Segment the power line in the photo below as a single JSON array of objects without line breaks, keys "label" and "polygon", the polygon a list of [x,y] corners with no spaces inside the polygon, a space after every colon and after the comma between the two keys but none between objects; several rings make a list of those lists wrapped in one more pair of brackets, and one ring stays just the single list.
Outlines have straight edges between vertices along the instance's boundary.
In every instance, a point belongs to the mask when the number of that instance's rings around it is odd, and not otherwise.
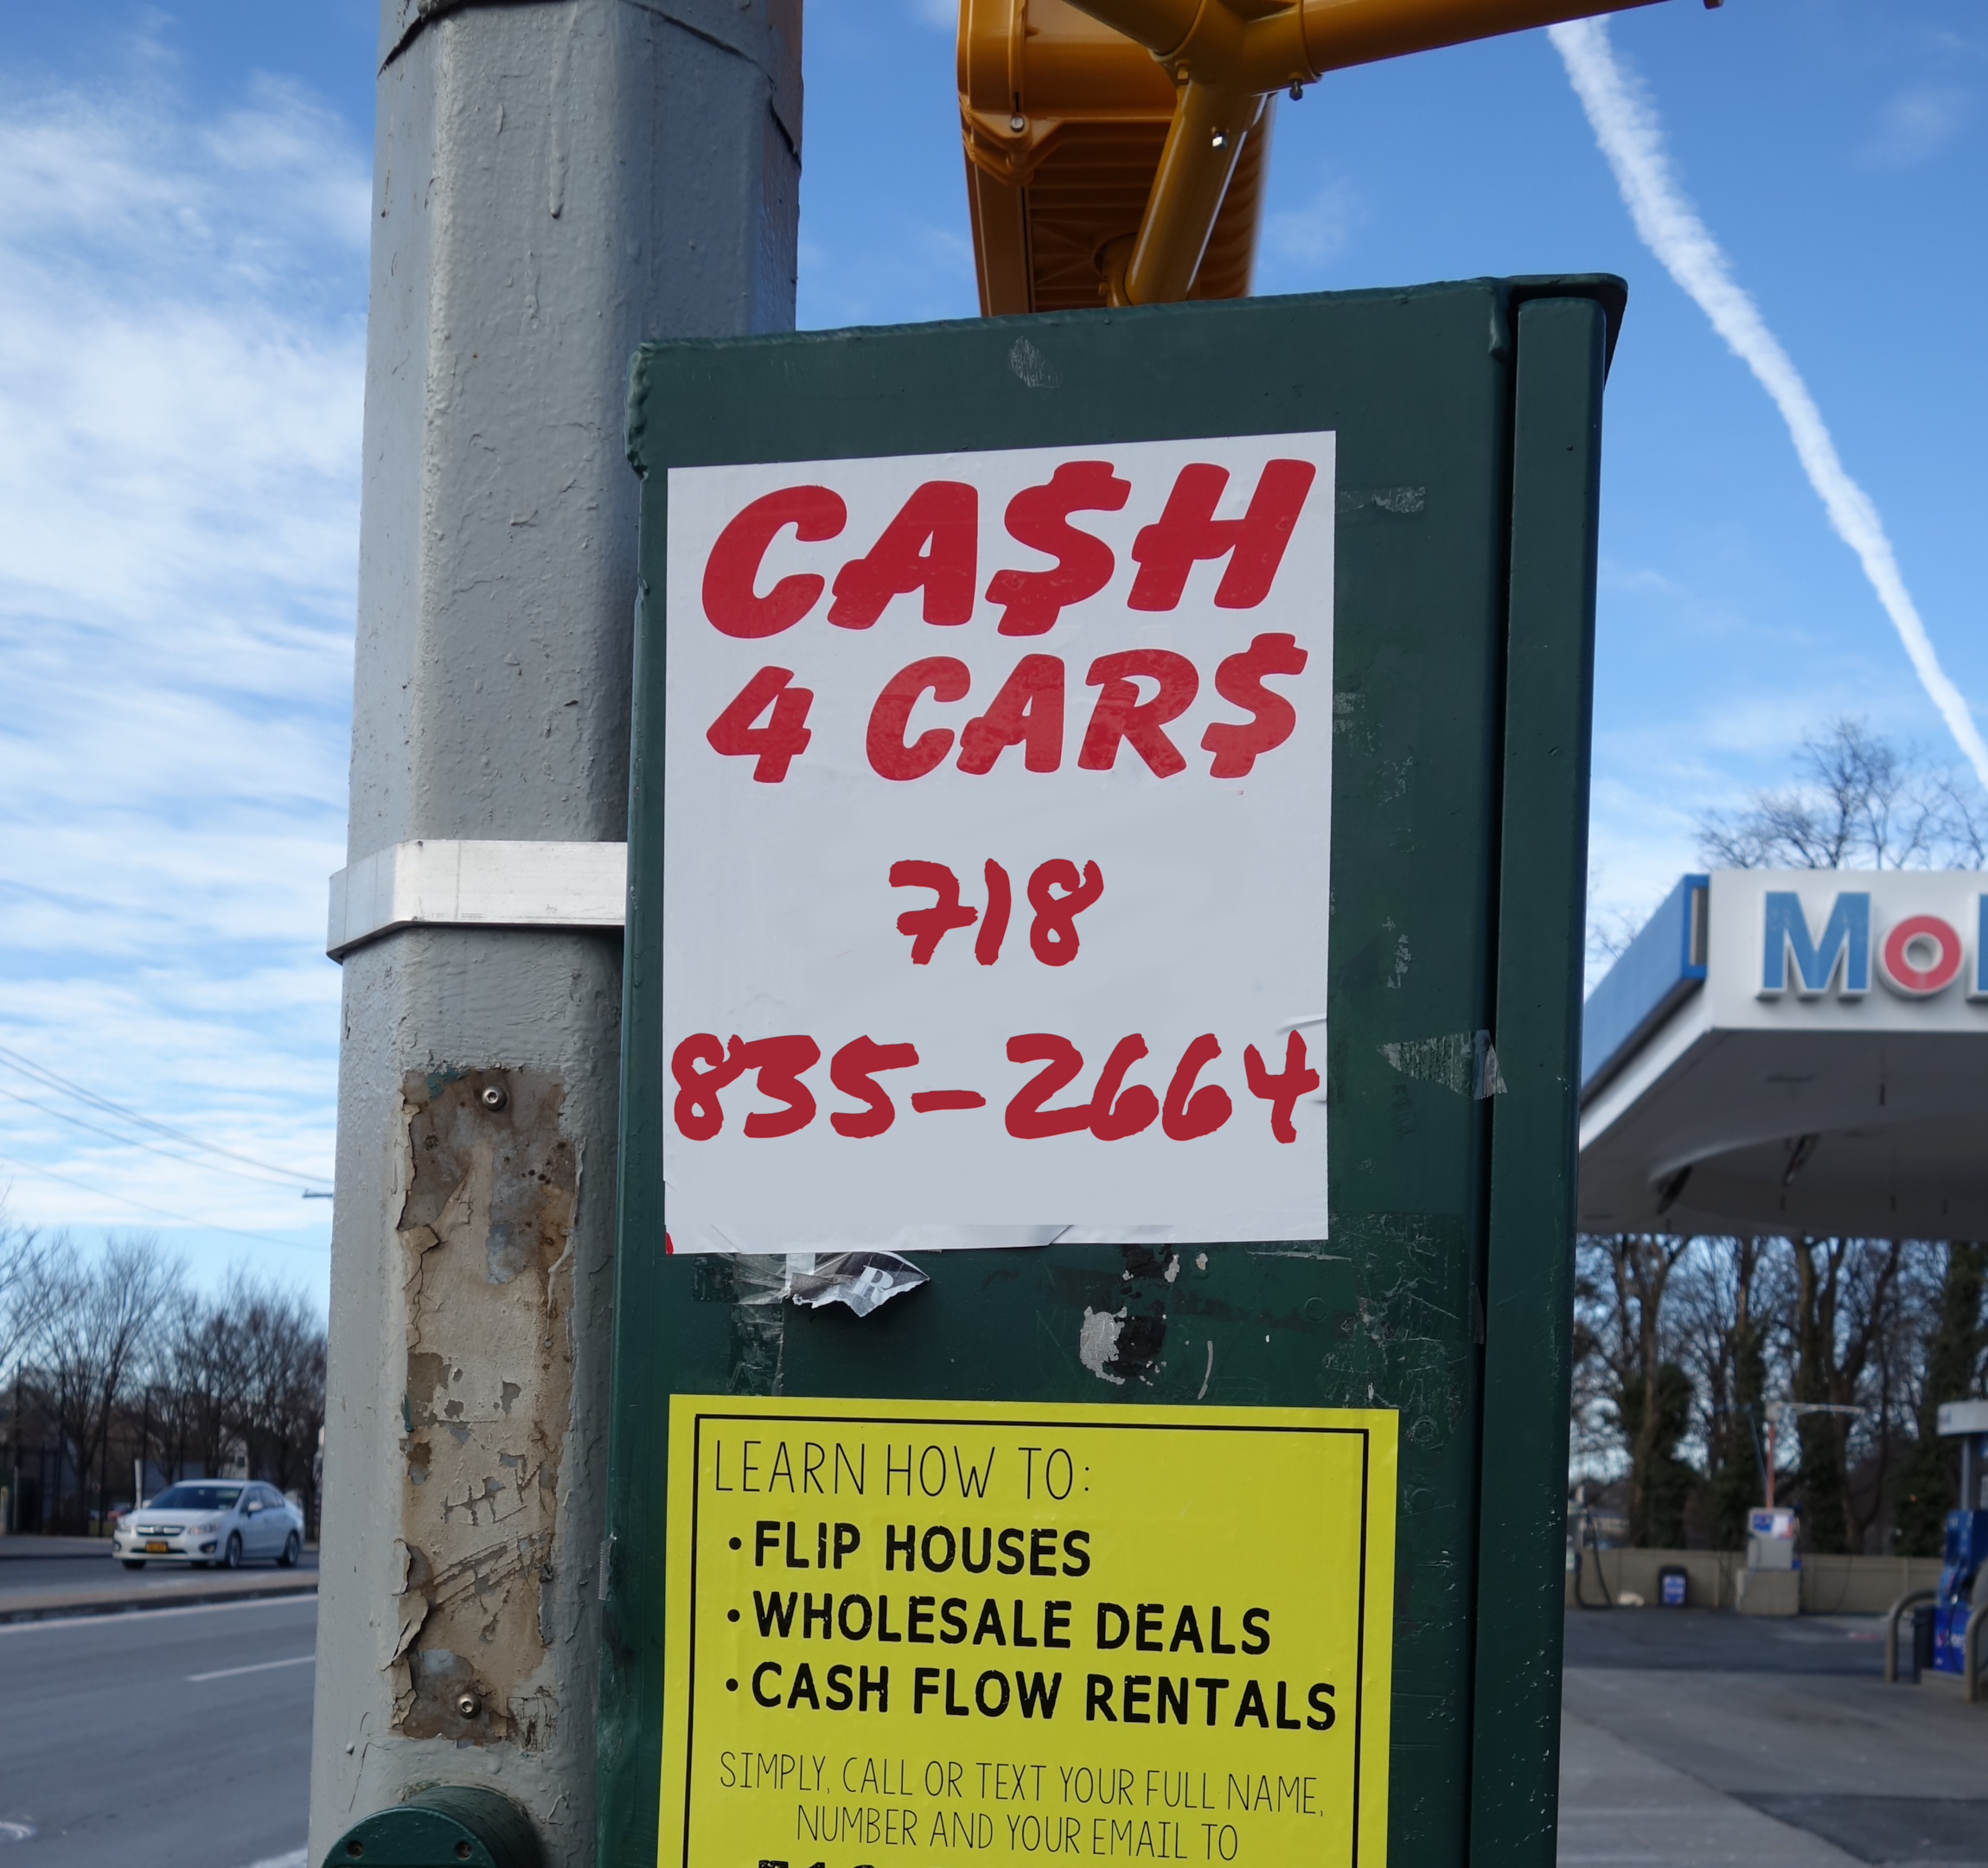
[{"label": "power line", "polygon": [[131,1136],[93,1124],[74,1114],[0,1086],[1,1095],[123,1146],[137,1146],[162,1157],[209,1173],[221,1173],[256,1185],[294,1187],[297,1180],[287,1175],[279,1180],[269,1175],[206,1161],[136,1136]]},{"label": "power line", "polygon": [[210,1142],[195,1135],[143,1115],[64,1078],[4,1046],[0,1046],[0,1064],[99,1111],[192,1147],[201,1152],[281,1177],[284,1181],[309,1183],[319,1187],[330,1185],[327,1177],[304,1173],[245,1155]]},{"label": "power line", "polygon": [[328,1251],[329,1247],[253,1232],[160,1208],[120,1195],[1,1152],[0,1161],[6,1161],[36,1178],[58,1181],[91,1194],[182,1224],[227,1233],[265,1244],[314,1251]]}]

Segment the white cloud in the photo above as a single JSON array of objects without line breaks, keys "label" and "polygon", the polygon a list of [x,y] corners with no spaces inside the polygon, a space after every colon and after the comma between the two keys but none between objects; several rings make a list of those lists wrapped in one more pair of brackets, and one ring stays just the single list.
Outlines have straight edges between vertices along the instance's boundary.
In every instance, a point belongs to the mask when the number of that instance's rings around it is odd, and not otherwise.
[{"label": "white cloud", "polygon": [[1304,207],[1268,213],[1264,223],[1264,240],[1272,254],[1293,265],[1316,270],[1328,265],[1347,251],[1354,231],[1362,218],[1358,197],[1347,182],[1337,179],[1322,185]]},{"label": "white cloud", "polygon": [[1988,785],[1988,746],[1966,700],[1941,665],[1903,577],[1876,504],[1849,475],[1806,384],[1748,292],[1737,285],[1726,256],[1677,184],[1665,146],[1661,125],[1642,86],[1615,60],[1605,22],[1590,18],[1548,29],[1640,237],[1774,401],[1788,429],[1798,458],[1834,530],[1856,554],[1923,688],[1980,781]]},{"label": "white cloud", "polygon": [[[0,1042],[105,1095],[227,1148],[322,1175],[330,1166],[338,976],[322,955],[324,879],[342,852],[370,191],[366,157],[343,122],[295,85],[260,79],[232,108],[201,121],[162,89],[0,93]],[[46,1225],[128,1225],[157,1215],[322,1243],[325,1207],[98,1136],[10,1098],[0,1102],[0,1177],[16,1215]],[[0,1069],[0,1088],[61,1103],[16,1074]]]},{"label": "white cloud", "polygon": [[910,0],[910,10],[914,16],[930,28],[950,35],[957,31],[960,16],[959,0]]},{"label": "white cloud", "polygon": [[927,261],[971,278],[974,275],[974,249],[970,235],[954,227],[927,223],[917,227],[916,238]]},{"label": "white cloud", "polygon": [[1599,567],[1599,581],[1601,588],[1638,592],[1652,592],[1667,596],[1680,595],[1679,586],[1670,578],[1651,566],[1627,566],[1603,558]]},{"label": "white cloud", "polygon": [[1921,86],[1902,91],[1886,101],[1860,155],[1870,167],[1902,170],[1925,162],[1953,138],[1965,123],[1972,101],[1967,91],[1955,86]]}]

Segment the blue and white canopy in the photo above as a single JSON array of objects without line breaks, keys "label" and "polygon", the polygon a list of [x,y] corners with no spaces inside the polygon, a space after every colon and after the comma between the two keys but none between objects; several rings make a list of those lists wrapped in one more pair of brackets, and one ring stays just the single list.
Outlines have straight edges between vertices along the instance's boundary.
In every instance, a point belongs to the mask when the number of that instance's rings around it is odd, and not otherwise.
[{"label": "blue and white canopy", "polygon": [[1988,874],[1973,872],[1743,871],[1686,876],[1586,1001],[1583,1032],[1579,1217],[1583,1230],[1952,1238],[1988,1235]]}]

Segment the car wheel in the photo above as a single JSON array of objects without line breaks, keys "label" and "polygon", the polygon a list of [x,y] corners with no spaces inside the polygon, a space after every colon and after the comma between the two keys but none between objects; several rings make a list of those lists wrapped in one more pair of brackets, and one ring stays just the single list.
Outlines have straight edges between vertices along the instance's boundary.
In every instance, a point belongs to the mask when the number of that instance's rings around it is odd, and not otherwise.
[{"label": "car wheel", "polygon": [[293,1531],[288,1538],[283,1551],[278,1560],[279,1565],[285,1568],[293,1567],[297,1564],[300,1553],[301,1545],[297,1534]]},{"label": "car wheel", "polygon": [[233,1571],[240,1567],[242,1554],[242,1544],[239,1533],[231,1533],[227,1540],[222,1562],[225,1568]]},{"label": "car wheel", "polygon": [[146,1566],[144,1559],[121,1558],[122,1566],[131,1571],[141,1571]]}]

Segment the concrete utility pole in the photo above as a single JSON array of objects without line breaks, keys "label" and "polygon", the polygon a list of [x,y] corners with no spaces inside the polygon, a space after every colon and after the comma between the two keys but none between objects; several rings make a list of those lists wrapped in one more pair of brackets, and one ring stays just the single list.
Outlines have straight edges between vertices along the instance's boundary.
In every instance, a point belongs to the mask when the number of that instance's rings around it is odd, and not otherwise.
[{"label": "concrete utility pole", "polygon": [[610,887],[624,826],[637,490],[622,440],[625,368],[640,340],[792,328],[801,113],[800,0],[383,0],[379,83],[349,854],[332,918],[345,976],[310,1860],[316,1864],[348,1824],[432,1782],[498,1788],[529,1812],[553,1865],[591,1860],[598,1577],[605,1470],[622,959]]}]

